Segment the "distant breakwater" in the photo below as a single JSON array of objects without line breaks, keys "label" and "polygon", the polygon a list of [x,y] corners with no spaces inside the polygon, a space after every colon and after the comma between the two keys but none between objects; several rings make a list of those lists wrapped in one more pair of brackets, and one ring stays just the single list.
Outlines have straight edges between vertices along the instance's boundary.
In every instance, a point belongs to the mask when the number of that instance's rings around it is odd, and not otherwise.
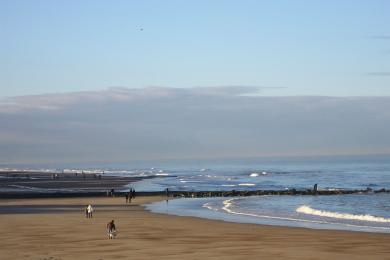
[{"label": "distant breakwater", "polygon": [[[174,198],[194,198],[217,197],[226,197],[249,196],[276,195],[306,195],[319,196],[334,195],[357,194],[382,193],[390,193],[390,189],[381,189],[375,190],[368,188],[367,189],[357,190],[343,190],[339,189],[335,190],[319,190],[315,191],[310,189],[304,190],[288,189],[290,190],[256,190],[238,191],[234,190],[226,191],[168,191],[136,192],[136,196],[162,196]],[[15,198],[19,199],[28,198],[59,198],[82,197],[111,197],[111,195],[107,195],[106,190],[101,192],[4,192],[0,192],[0,199],[8,199]],[[115,192],[114,197],[124,197],[127,192]]]},{"label": "distant breakwater", "polygon": [[[315,191],[310,189],[304,190],[288,189],[290,190],[256,190],[238,191],[234,190],[228,191],[175,191],[168,191],[169,196],[176,197],[198,198],[205,197],[224,197],[247,196],[275,195],[339,195],[348,194],[371,193],[390,193],[390,189],[383,189],[375,190],[368,188],[361,190],[343,190],[339,189],[335,190],[319,190]],[[166,192],[163,193],[166,195]]]}]

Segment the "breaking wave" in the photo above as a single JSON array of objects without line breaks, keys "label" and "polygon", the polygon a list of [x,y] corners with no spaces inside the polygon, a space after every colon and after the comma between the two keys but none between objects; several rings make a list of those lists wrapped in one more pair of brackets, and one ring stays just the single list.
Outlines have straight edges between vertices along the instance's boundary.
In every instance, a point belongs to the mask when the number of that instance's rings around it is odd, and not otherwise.
[{"label": "breaking wave", "polygon": [[390,223],[390,219],[388,218],[380,217],[369,215],[357,215],[353,214],[336,212],[326,211],[314,209],[306,205],[304,205],[297,208],[296,211],[297,212],[305,214],[319,216],[332,218],[343,219],[351,220],[366,221],[373,222]]},{"label": "breaking wave", "polygon": [[[275,219],[293,221],[309,222],[314,223],[328,223],[324,221],[308,220],[300,219],[296,218],[286,217],[273,216],[250,213],[249,213],[237,211],[233,209],[233,202],[237,200],[238,199],[230,199],[223,201],[223,205],[222,210],[226,212],[231,214],[248,216],[253,217],[264,218]],[[215,210],[210,204],[206,203],[202,207]]]}]

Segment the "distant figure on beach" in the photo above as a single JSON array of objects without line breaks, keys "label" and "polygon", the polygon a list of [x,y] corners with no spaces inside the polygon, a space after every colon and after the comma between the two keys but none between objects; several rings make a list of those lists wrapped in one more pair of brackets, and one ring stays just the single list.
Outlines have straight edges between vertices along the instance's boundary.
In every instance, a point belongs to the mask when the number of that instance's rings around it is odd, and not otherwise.
[{"label": "distant figure on beach", "polygon": [[114,222],[114,220],[113,220],[107,224],[107,230],[109,238],[110,239],[111,239],[115,238],[116,234],[116,228]]},{"label": "distant figure on beach", "polygon": [[131,198],[134,198],[135,200],[136,193],[134,188],[132,188],[131,193]]},{"label": "distant figure on beach", "polygon": [[318,184],[316,183],[313,188],[313,192],[316,193],[317,193],[318,189]]},{"label": "distant figure on beach", "polygon": [[86,206],[85,209],[85,215],[87,219],[88,217],[88,206]]},{"label": "distant figure on beach", "polygon": [[166,204],[168,204],[169,200],[169,189],[167,188],[165,189],[166,199]]},{"label": "distant figure on beach", "polygon": [[115,193],[114,189],[111,189],[111,196],[114,197],[115,197]]},{"label": "distant figure on beach", "polygon": [[92,218],[93,216],[93,212],[94,210],[92,206],[90,205],[88,205],[87,210],[87,212],[88,218]]},{"label": "distant figure on beach", "polygon": [[126,200],[126,204],[128,204],[129,198],[129,194],[127,192],[125,195]]}]

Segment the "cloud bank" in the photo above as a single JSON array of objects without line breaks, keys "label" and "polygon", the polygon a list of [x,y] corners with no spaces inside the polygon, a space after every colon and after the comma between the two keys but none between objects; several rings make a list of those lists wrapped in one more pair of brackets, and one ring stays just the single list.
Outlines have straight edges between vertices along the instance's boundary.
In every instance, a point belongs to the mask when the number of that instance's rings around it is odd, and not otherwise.
[{"label": "cloud bank", "polygon": [[390,153],[390,97],[266,97],[254,94],[258,93],[259,88],[243,87],[196,88],[186,89],[157,87],[140,89],[112,88],[102,91],[66,93],[8,98],[0,101],[0,163],[102,162],[129,162],[138,160],[219,158],[259,156],[273,156],[363,154]]}]

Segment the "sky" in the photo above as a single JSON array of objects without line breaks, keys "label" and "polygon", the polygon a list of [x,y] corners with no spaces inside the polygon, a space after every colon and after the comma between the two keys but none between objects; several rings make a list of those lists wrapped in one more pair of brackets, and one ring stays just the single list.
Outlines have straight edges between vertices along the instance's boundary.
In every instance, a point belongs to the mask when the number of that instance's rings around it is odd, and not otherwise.
[{"label": "sky", "polygon": [[103,90],[112,87],[141,88],[154,86],[180,88],[233,86],[263,87],[262,95],[275,96],[317,95],[336,96],[390,96],[390,17],[388,13],[390,2],[385,0],[303,1],[276,0],[272,1],[201,1],[97,1],[46,1],[0,0],[0,97]]},{"label": "sky", "polygon": [[390,29],[390,1],[329,0],[219,1],[161,1],[80,1],[0,0],[0,164],[47,163],[123,162],[141,160],[199,159],[282,156],[343,155],[363,155],[390,154]]}]

